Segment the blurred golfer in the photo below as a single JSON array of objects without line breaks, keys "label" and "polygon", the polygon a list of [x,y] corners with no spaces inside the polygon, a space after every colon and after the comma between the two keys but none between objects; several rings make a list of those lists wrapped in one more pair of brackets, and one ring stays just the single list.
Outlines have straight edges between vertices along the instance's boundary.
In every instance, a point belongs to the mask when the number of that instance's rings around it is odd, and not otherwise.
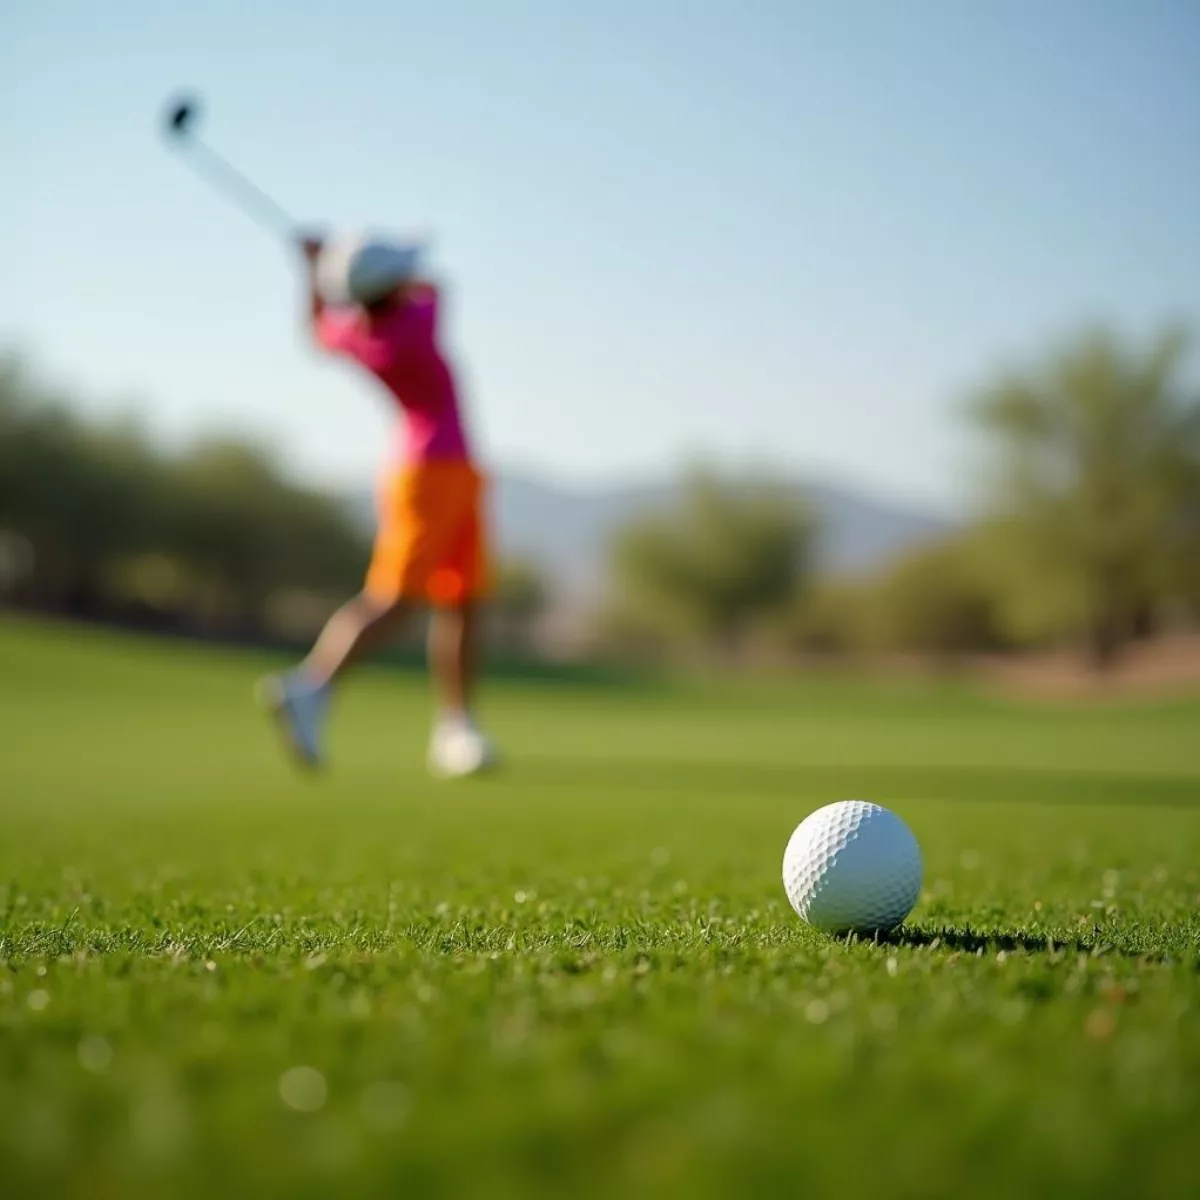
[{"label": "blurred golfer", "polygon": [[476,604],[485,583],[486,554],[481,475],[473,461],[465,431],[455,379],[438,341],[439,292],[419,275],[420,247],[368,240],[330,246],[309,238],[301,243],[306,270],[307,316],[315,342],[322,348],[356,362],[381,383],[400,416],[396,443],[378,493],[378,530],[363,590],[332,616],[306,659],[291,672],[262,680],[259,697],[276,718],[290,749],[304,766],[316,767],[322,762],[324,726],[333,686],[349,665],[382,644],[417,606],[434,608],[428,651],[438,705],[429,750],[429,769],[442,776],[468,776],[493,764],[495,751],[472,717]]}]

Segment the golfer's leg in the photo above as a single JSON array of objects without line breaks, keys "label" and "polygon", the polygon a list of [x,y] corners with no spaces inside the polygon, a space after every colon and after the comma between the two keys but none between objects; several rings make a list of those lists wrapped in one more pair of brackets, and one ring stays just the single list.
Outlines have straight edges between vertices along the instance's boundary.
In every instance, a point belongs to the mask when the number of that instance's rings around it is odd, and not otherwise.
[{"label": "golfer's leg", "polygon": [[430,622],[428,652],[438,710],[441,715],[464,715],[469,713],[473,697],[476,665],[475,652],[477,616],[474,605],[467,603],[460,606],[436,610]]},{"label": "golfer's leg", "polygon": [[376,647],[395,630],[406,612],[401,602],[376,600],[364,593],[344,605],[330,618],[309,655],[299,668],[280,676],[270,676],[259,683],[259,700],[274,716],[290,751],[304,766],[317,767],[323,760],[324,731],[332,684],[349,665]]},{"label": "golfer's leg", "polygon": [[398,629],[407,614],[407,607],[403,601],[383,601],[374,599],[366,593],[361,593],[344,605],[329,619],[302,667],[305,676],[315,687],[322,688],[334,682],[348,667],[386,642]]},{"label": "golfer's leg", "polygon": [[436,774],[451,777],[472,775],[496,765],[498,759],[496,747],[480,729],[471,710],[474,694],[477,611],[470,603],[436,612],[430,626],[430,661],[438,707],[429,754],[429,765]]}]

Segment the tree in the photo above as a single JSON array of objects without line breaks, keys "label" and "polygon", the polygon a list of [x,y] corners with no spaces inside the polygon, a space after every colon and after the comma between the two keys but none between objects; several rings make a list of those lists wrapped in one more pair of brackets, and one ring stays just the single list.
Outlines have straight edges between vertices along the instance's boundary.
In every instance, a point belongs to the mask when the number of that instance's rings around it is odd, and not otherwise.
[{"label": "tree", "polygon": [[806,655],[829,658],[850,657],[867,648],[874,580],[829,577],[816,579],[812,586],[801,591],[783,618],[776,632],[780,643],[788,650]]},{"label": "tree", "polygon": [[265,452],[238,442],[215,440],[198,445],[174,464],[171,496],[173,541],[209,588],[216,588],[235,622],[253,622],[269,596],[281,588],[344,589],[358,583],[369,557],[364,541],[352,533],[347,517],[331,498],[290,485]]},{"label": "tree", "polygon": [[135,428],[124,425],[99,430],[82,425],[59,397],[38,386],[18,364],[6,361],[0,368],[0,521],[12,531],[22,534],[32,549],[41,593],[48,602],[82,610],[92,608],[101,589],[106,563],[123,550],[145,548],[152,539],[157,513],[152,501],[159,484],[155,458]]},{"label": "tree", "polygon": [[542,572],[534,563],[520,558],[510,558],[501,561],[496,569],[491,608],[493,628],[499,642],[509,650],[528,651],[532,645],[535,624],[545,609],[548,597],[548,589]]},{"label": "tree", "polygon": [[671,510],[635,519],[619,532],[611,549],[611,564],[615,591],[608,622],[627,637],[670,643],[693,642],[735,651],[751,624],[779,612],[792,600],[810,565],[814,526],[805,508],[784,488],[769,481],[722,480],[710,472],[697,472],[685,481],[680,502]]},{"label": "tree", "polygon": [[996,453],[998,467],[989,496],[993,513],[1021,542],[1029,560],[1024,585],[1033,590],[1048,584],[1078,596],[1078,627],[1098,668],[1110,665],[1124,644],[1151,620],[1155,608],[1175,585],[1193,539],[1200,488],[1200,399],[1185,394],[1179,376],[1187,339],[1171,330],[1140,355],[1105,332],[1092,333],[1033,370],[1008,373],[983,387],[972,399],[968,410]]},{"label": "tree", "polygon": [[1004,648],[997,592],[992,581],[981,575],[973,561],[971,536],[958,535],[915,548],[889,567],[868,590],[863,601],[865,638],[881,649],[919,654],[948,664],[970,653]]},{"label": "tree", "polygon": [[69,402],[38,384],[16,360],[0,359],[0,536],[7,547],[20,547],[23,603],[93,616],[178,606],[176,616],[211,624],[216,619],[251,633],[259,626],[269,600],[287,591],[316,595],[345,592],[359,583],[367,560],[367,546],[336,499],[292,484],[262,452],[238,442],[212,441],[174,457],[156,452],[133,426],[88,424],[74,415]]}]

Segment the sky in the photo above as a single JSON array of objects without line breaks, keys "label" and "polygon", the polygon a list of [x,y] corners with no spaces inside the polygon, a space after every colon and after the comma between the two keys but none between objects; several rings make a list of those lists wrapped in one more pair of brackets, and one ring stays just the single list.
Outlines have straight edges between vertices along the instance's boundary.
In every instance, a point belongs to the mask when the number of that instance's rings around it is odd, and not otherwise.
[{"label": "sky", "polygon": [[295,257],[203,187],[165,146],[158,127],[166,99],[186,88],[205,98],[204,136],[310,226],[430,231],[435,272],[447,285],[447,336],[485,461],[588,487],[663,475],[696,457],[769,467],[949,511],[971,494],[962,397],[1004,363],[1027,361],[1097,320],[1139,340],[1176,318],[1200,330],[1200,3],[1181,0],[622,0],[583,5],[564,0],[361,0],[339,7],[227,0],[176,6],[158,0],[44,1],[6,10],[0,49],[0,347],[21,352],[43,377],[77,393],[95,414],[134,414],[168,444],[229,430],[265,441],[296,471],[325,486],[367,485],[387,450],[389,409],[370,381],[316,355],[301,335]]}]

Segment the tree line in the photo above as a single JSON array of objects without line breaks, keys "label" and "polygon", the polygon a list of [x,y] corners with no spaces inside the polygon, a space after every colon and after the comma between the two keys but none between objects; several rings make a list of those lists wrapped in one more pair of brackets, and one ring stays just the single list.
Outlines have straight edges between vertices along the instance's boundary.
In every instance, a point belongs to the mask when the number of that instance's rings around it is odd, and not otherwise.
[{"label": "tree line", "polygon": [[[984,381],[961,406],[979,456],[976,519],[865,577],[838,580],[819,571],[819,518],[790,488],[761,475],[749,480],[700,469],[685,479],[674,508],[640,516],[621,529],[610,547],[608,598],[597,623],[598,647],[640,660],[708,654],[735,661],[749,651],[834,655],[913,653],[936,658],[1077,644],[1100,666],[1109,665],[1130,641],[1200,615],[1200,397],[1185,376],[1187,338],[1173,329],[1140,347],[1100,330]],[[83,421],[70,401],[39,384],[20,361],[0,360],[0,600],[83,617],[112,617],[221,635],[307,637],[335,603],[359,585],[369,551],[368,536],[338,499],[295,483],[263,450],[232,440],[209,440],[172,455],[154,446],[132,425]],[[535,625],[547,601],[547,582],[534,564],[501,564],[492,633],[515,650],[533,651]]]},{"label": "tree line", "polygon": [[[131,423],[86,421],[71,398],[42,385],[21,361],[11,357],[0,361],[0,602],[80,618],[116,620],[169,630],[222,637],[303,639],[309,636],[332,608],[360,585],[369,553],[369,535],[339,499],[291,480],[266,450],[235,440],[210,438],[177,453],[164,452]],[[506,643],[522,645],[545,597],[538,576],[522,563],[506,563],[499,570],[497,634]]]},{"label": "tree line", "polygon": [[981,383],[961,407],[978,454],[978,515],[959,531],[912,551],[864,579],[823,578],[816,567],[816,517],[779,485],[700,472],[687,482],[673,511],[644,516],[621,532],[611,548],[612,587],[603,627],[611,646],[640,656],[701,650],[725,654],[747,647],[830,655],[900,652],[945,659],[978,652],[1007,652],[1075,644],[1099,667],[1110,665],[1129,642],[1200,616],[1200,398],[1184,379],[1186,337],[1171,329],[1140,349],[1101,329]]}]

